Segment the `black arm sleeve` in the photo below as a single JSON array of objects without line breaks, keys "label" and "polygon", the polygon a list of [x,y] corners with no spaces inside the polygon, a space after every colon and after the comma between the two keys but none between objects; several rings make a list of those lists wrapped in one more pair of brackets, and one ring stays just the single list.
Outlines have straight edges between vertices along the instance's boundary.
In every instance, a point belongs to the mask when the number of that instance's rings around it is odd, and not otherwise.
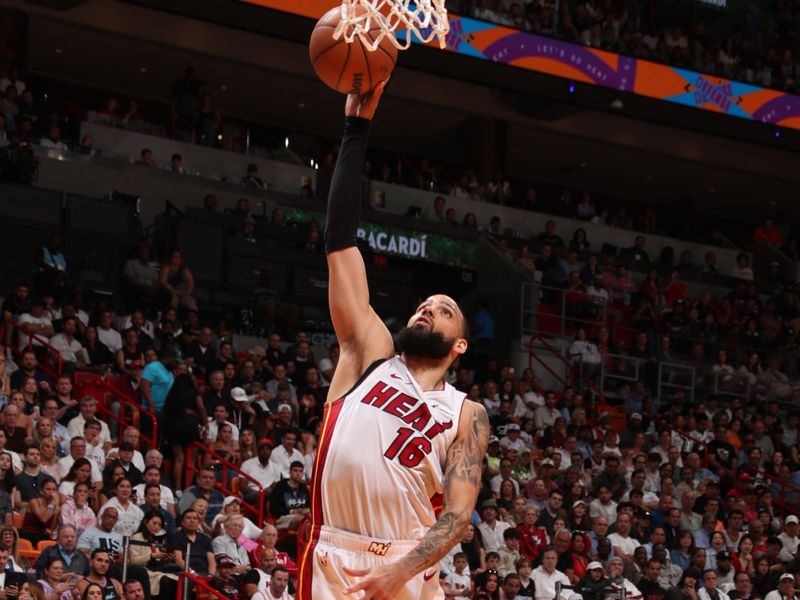
[{"label": "black arm sleeve", "polygon": [[361,195],[361,174],[366,152],[370,120],[358,117],[346,117],[345,130],[330,188],[324,238],[327,253],[350,247],[356,246],[357,228],[360,215]]}]

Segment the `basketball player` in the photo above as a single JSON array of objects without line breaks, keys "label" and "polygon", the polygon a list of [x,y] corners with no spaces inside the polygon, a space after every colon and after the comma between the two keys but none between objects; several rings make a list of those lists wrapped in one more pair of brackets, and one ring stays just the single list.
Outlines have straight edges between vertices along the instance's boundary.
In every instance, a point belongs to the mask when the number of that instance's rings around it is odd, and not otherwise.
[{"label": "basketball player", "polygon": [[[467,324],[457,304],[446,295],[434,295],[422,303],[397,338],[400,355],[396,355],[392,337],[370,305],[364,261],[355,243],[360,203],[360,180],[370,122],[384,88],[383,82],[369,96],[348,95],[345,132],[330,191],[325,236],[329,273],[329,300],[332,319],[342,351],[329,392],[314,470],[312,502],[313,533],[301,566],[298,600],[331,600],[345,598],[419,600],[444,599],[438,578],[438,563],[464,535],[475,505],[481,477],[481,466],[488,442],[489,424],[485,410],[443,381],[447,369],[467,348]],[[430,497],[442,492],[445,506],[437,520]]]}]

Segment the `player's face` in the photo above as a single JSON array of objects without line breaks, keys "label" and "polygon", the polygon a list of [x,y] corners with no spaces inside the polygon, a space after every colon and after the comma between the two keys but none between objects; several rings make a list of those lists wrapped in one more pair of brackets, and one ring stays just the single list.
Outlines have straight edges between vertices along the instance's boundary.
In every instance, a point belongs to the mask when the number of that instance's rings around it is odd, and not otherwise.
[{"label": "player's face", "polygon": [[409,320],[406,328],[401,331],[397,338],[397,345],[399,350],[406,355],[418,358],[434,360],[442,360],[448,357],[454,351],[458,354],[464,353],[467,348],[467,341],[463,338],[464,324],[464,317],[457,305],[450,297],[442,295],[437,295],[429,298],[423,302]]}]

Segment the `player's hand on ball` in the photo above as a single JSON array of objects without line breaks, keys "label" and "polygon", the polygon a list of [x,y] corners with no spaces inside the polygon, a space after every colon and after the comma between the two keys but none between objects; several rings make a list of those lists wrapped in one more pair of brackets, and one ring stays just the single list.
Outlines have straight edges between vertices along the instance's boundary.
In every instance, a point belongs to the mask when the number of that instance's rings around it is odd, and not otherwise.
[{"label": "player's hand on ball", "polygon": [[346,594],[351,595],[360,591],[364,593],[360,600],[394,600],[409,578],[409,573],[405,571],[400,563],[383,565],[369,569],[351,569],[347,567],[342,568],[349,577],[364,578],[359,582],[352,585],[345,590]]},{"label": "player's hand on ball", "polygon": [[355,116],[370,120],[374,117],[380,98],[388,81],[388,79],[377,84],[371,92],[362,95],[354,94],[348,94],[346,102],[345,112],[346,116]]}]

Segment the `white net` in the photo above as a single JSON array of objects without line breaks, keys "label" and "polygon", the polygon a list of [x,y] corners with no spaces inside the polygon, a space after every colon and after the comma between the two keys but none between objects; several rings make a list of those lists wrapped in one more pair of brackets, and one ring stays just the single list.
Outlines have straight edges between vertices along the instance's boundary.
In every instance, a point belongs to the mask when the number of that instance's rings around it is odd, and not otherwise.
[{"label": "white net", "polygon": [[376,50],[385,37],[400,49],[406,49],[410,46],[413,33],[425,44],[437,38],[440,46],[444,49],[446,37],[449,31],[449,23],[445,6],[445,0],[342,0],[342,17],[334,33],[334,39],[344,38],[349,44],[358,36],[366,47],[372,51]]}]

